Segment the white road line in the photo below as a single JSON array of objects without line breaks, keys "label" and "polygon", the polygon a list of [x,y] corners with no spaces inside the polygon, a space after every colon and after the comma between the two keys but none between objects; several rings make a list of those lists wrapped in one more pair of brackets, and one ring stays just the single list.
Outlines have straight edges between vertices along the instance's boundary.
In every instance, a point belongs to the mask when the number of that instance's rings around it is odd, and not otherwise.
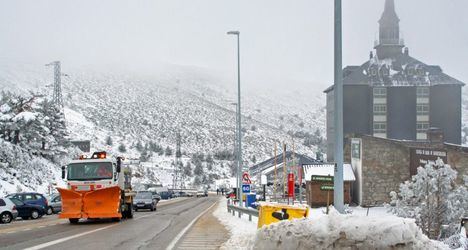
[{"label": "white road line", "polygon": [[155,215],[153,214],[147,214],[149,215],[145,215],[134,219],[135,220],[137,220],[151,216]]},{"label": "white road line", "polygon": [[175,246],[183,235],[185,234],[187,230],[191,228],[194,223],[202,216],[206,213],[219,202],[216,202],[203,212],[201,213],[184,228],[172,241],[168,246],[166,249],[166,250],[170,250],[174,249]]},{"label": "white road line", "polygon": [[99,231],[107,229],[114,226],[119,225],[119,223],[115,224],[114,224],[104,227],[89,231],[74,235],[64,238],[48,242],[35,246],[28,248],[24,249],[27,250],[37,250],[52,246],[69,240],[83,236],[89,234]]}]

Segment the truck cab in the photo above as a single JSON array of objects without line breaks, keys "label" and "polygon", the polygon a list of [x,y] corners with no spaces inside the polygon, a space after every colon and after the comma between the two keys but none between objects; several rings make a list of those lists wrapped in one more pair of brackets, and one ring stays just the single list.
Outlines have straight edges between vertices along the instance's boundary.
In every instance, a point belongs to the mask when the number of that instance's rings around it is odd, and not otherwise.
[{"label": "truck cab", "polygon": [[135,194],[131,188],[131,172],[129,167],[122,169],[122,165],[123,157],[111,158],[107,156],[106,152],[96,152],[89,158],[82,156],[76,160],[71,161],[67,166],[62,167],[62,177],[66,182],[67,188],[57,188],[62,197],[62,212],[59,217],[69,219],[71,223],[76,223],[81,218],[111,218],[114,220],[118,220],[123,217],[128,218],[133,218],[133,212],[132,205]]}]

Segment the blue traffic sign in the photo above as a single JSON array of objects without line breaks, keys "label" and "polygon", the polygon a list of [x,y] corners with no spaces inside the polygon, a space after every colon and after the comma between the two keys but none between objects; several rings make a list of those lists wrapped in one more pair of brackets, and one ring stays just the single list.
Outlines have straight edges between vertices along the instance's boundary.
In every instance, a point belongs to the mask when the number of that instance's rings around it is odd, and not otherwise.
[{"label": "blue traffic sign", "polygon": [[243,184],[242,187],[242,192],[245,193],[250,193],[251,188],[250,190],[250,184]]}]

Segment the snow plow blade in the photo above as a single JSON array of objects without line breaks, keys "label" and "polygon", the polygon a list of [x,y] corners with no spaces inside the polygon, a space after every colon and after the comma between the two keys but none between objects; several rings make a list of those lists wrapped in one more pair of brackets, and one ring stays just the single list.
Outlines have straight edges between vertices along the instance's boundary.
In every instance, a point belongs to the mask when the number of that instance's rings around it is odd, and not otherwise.
[{"label": "snow plow blade", "polygon": [[97,190],[85,193],[83,199],[83,213],[84,217],[89,218],[121,218],[122,216],[120,210],[121,191],[119,187],[115,186],[116,187],[111,187]]},{"label": "snow plow blade", "polygon": [[71,190],[59,188],[57,188],[61,196],[62,202],[62,211],[59,215],[59,218],[81,218],[82,216],[82,194]]}]

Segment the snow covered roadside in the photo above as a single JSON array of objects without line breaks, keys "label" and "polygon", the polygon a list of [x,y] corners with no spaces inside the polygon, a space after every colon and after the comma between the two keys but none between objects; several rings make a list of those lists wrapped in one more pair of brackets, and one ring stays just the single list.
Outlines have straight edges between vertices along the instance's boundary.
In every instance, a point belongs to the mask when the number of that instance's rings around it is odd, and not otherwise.
[{"label": "snow covered roadside", "polygon": [[336,210],[332,209],[329,215],[319,215],[303,219],[290,221],[286,221],[270,225],[259,230],[253,245],[255,249],[336,249],[354,247],[361,249],[446,249],[447,247],[441,243],[432,241],[426,237],[415,223],[414,220],[387,216],[382,217],[374,216],[365,217],[358,215],[341,215]]},{"label": "snow covered roadside", "polygon": [[252,217],[252,221],[248,221],[248,215],[243,215],[240,219],[237,213],[233,217],[232,213],[228,213],[226,205],[227,201],[224,197],[218,204],[216,209],[213,214],[226,228],[230,233],[230,238],[222,245],[221,249],[251,249],[251,245],[253,244],[257,230],[258,217]]}]

